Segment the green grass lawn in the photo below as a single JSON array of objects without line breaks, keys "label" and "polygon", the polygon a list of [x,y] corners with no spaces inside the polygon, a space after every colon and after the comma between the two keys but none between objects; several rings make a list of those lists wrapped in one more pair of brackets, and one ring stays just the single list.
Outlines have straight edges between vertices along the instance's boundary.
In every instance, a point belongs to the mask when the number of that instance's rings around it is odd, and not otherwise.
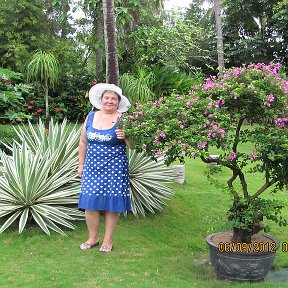
[{"label": "green grass lawn", "polygon": [[[82,287],[88,288],[105,287],[176,287],[236,287],[276,287],[288,287],[288,283],[265,281],[261,283],[241,283],[217,280],[209,261],[208,247],[204,238],[213,231],[221,231],[226,217],[226,211],[229,205],[229,196],[210,185],[205,175],[209,168],[199,160],[189,160],[186,164],[186,181],[184,185],[174,184],[176,192],[161,212],[136,219],[132,214],[127,217],[121,216],[114,239],[114,251],[109,254],[101,254],[97,248],[85,251],[79,251],[79,244],[87,239],[87,233],[85,222],[78,222],[76,231],[67,230],[67,237],[54,233],[48,237],[40,228],[31,227],[19,235],[12,229],[6,231],[0,235],[0,253],[1,257],[0,280],[0,287],[28,287],[59,287],[63,288]],[[269,234],[276,237],[282,242],[288,242],[288,228],[281,228],[272,222]],[[277,251],[274,269],[288,267],[288,253]],[[260,185],[257,174],[249,181],[249,185]],[[284,191],[276,195],[277,199],[287,200],[288,193]],[[227,176],[227,171],[217,173],[220,179],[226,180]],[[288,206],[282,213],[288,219]]]}]

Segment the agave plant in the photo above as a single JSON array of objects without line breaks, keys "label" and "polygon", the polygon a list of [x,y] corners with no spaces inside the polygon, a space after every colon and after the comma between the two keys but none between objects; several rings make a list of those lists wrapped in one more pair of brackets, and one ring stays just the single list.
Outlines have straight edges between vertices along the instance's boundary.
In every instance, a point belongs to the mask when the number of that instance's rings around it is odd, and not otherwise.
[{"label": "agave plant", "polygon": [[17,133],[20,139],[19,143],[15,141],[12,146],[8,146],[12,152],[12,156],[8,156],[2,151],[0,155],[3,176],[0,177],[0,218],[4,216],[9,217],[0,229],[0,233],[10,226],[13,222],[19,218],[19,233],[22,232],[29,219],[33,218],[46,234],[50,234],[49,228],[61,234],[66,234],[57,224],[73,229],[76,227],[68,220],[82,219],[83,215],[77,208],[73,208],[78,201],[78,196],[80,188],[80,182],[77,178],[76,170],[77,164],[77,152],[80,129],[73,128],[69,130],[65,121],[60,125],[51,121],[48,135],[46,135],[45,127],[40,120],[36,130],[30,123],[28,128],[21,128],[17,129]]},{"label": "agave plant", "polygon": [[61,124],[53,122],[52,118],[48,130],[45,129],[45,125],[40,119],[38,124],[35,128],[29,121],[28,129],[26,126],[20,127],[17,129],[14,128],[17,135],[21,143],[26,142],[30,150],[35,153],[39,148],[43,154],[48,153],[52,157],[56,152],[57,156],[51,166],[51,173],[55,172],[59,169],[64,166],[71,161],[73,162],[72,169],[77,169],[78,161],[77,154],[78,156],[78,145],[81,129],[77,129],[75,124],[72,128],[71,124],[67,124],[67,119],[64,119]]},{"label": "agave plant", "polygon": [[139,153],[134,150],[128,149],[127,152],[129,161],[130,173],[130,189],[132,209],[133,214],[145,216],[147,212],[155,213],[155,210],[162,210],[162,206],[166,204],[165,200],[169,200],[171,195],[173,192],[173,188],[169,186],[165,185],[165,183],[175,182],[176,174],[174,169],[164,164],[164,157],[158,157],[156,162],[144,153]]}]

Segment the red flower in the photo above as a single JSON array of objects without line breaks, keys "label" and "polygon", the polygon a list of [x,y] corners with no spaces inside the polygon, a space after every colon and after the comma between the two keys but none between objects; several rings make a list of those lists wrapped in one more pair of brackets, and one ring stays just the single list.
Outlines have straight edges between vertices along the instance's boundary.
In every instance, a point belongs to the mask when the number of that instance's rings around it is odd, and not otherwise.
[{"label": "red flower", "polygon": [[45,131],[46,135],[50,134],[49,133],[49,130],[47,128]]},{"label": "red flower", "polygon": [[98,83],[95,81],[91,81],[90,84],[92,85],[96,85]]},{"label": "red flower", "polygon": [[41,113],[43,110],[42,109],[38,109],[37,112],[37,113]]},{"label": "red flower", "polygon": [[34,107],[30,105],[26,108],[30,110]]},{"label": "red flower", "polygon": [[33,105],[35,102],[35,100],[31,100],[30,99],[29,104]]},{"label": "red flower", "polygon": [[11,81],[7,79],[3,79],[2,82],[3,82],[10,85],[12,82]]},{"label": "red flower", "polygon": [[58,113],[62,110],[60,108],[56,107],[55,110],[56,113]]}]

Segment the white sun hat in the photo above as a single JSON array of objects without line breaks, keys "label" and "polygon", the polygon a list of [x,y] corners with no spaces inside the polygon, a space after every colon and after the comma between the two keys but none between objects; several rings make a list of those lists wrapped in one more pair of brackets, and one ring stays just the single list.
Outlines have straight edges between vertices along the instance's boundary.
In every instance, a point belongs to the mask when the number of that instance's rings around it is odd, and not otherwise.
[{"label": "white sun hat", "polygon": [[114,92],[121,97],[117,111],[122,112],[126,112],[129,108],[131,105],[128,99],[123,95],[122,94],[122,89],[117,86],[113,84],[102,83],[98,83],[91,88],[89,92],[89,99],[91,103],[95,108],[100,109],[101,109],[103,105],[101,101],[101,97],[102,97],[104,91],[112,91]]}]

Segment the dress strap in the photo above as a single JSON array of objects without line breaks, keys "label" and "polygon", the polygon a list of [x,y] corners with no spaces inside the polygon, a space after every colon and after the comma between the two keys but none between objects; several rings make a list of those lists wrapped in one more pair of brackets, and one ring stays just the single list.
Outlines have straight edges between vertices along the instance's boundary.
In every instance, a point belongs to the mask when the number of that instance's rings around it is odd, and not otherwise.
[{"label": "dress strap", "polygon": [[93,121],[95,113],[95,111],[90,111],[88,115],[87,121],[86,124],[86,130],[87,128],[88,127],[92,127],[93,125]]}]

